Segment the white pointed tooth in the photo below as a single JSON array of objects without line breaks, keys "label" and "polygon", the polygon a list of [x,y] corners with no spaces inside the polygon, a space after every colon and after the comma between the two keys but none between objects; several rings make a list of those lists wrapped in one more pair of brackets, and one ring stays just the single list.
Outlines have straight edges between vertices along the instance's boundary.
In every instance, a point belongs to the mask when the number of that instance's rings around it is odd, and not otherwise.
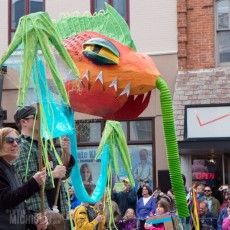
[{"label": "white pointed tooth", "polygon": [[115,91],[117,91],[117,76],[109,86],[110,87],[114,87]]},{"label": "white pointed tooth", "polygon": [[85,79],[89,80],[89,74],[87,69],[86,72],[84,74],[83,78],[87,78]]},{"label": "white pointed tooth", "polygon": [[97,81],[99,79],[103,85],[103,75],[102,70],[98,75],[96,79],[94,80]]},{"label": "white pointed tooth", "polygon": [[148,93],[148,92],[144,94],[143,100],[147,97]]},{"label": "white pointed tooth", "polygon": [[127,94],[127,97],[130,93],[130,85],[131,85],[129,82],[128,84],[124,90],[122,91],[120,95]]}]

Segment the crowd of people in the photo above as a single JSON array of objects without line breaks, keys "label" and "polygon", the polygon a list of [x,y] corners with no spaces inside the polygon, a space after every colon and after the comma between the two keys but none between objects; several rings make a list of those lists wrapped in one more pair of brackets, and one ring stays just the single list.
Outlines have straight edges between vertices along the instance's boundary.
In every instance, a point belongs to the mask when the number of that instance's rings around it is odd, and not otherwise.
[{"label": "crowd of people", "polygon": [[213,190],[213,188],[208,185],[202,184],[203,183],[198,183],[192,188],[195,190],[196,194],[196,198],[199,204],[199,217],[200,227],[201,229],[226,230],[230,229],[230,190],[228,186],[227,185],[223,186],[222,186],[217,190]]},{"label": "crowd of people", "polygon": [[[116,191],[116,186],[114,186],[113,190],[110,197],[107,191],[101,200],[95,204],[89,204],[81,203],[78,207],[74,209],[73,214],[74,223],[77,225],[77,229],[100,229],[104,230],[109,229],[113,230],[117,229],[122,230],[133,230],[137,229],[141,230],[148,229],[162,229],[163,223],[154,225],[146,224],[146,220],[150,217],[156,215],[160,215],[164,213],[171,215],[175,215],[175,210],[171,209],[174,207],[172,198],[158,189],[157,192],[153,193],[151,188],[147,185],[146,181],[142,182],[137,192],[134,187],[132,187],[128,178],[124,178],[122,182],[123,182],[123,187],[122,191]],[[93,218],[90,218],[89,213],[87,206],[90,206],[90,210],[93,210],[94,215]],[[87,193],[90,195],[95,187],[91,186],[91,191]],[[79,215],[80,211],[78,210],[83,210],[82,215]],[[100,218],[95,218],[100,215]],[[91,185],[85,185],[86,187]],[[138,194],[141,195],[139,198]],[[109,201],[111,197],[111,201]]]},{"label": "crowd of people", "polygon": [[[137,190],[130,183],[128,178],[123,179],[123,187],[122,191],[117,191],[115,185],[112,191],[107,191],[97,204],[83,203],[79,201],[73,187],[69,186],[69,191],[66,191],[63,181],[69,177],[71,170],[75,163],[70,151],[70,140],[65,136],[61,142],[61,147],[64,158],[62,158],[63,165],[59,165],[54,152],[52,148],[48,145],[47,149],[48,153],[48,160],[52,175],[48,174],[46,168],[39,167],[39,152],[37,114],[36,108],[32,106],[27,106],[17,110],[14,117],[19,132],[11,127],[0,128],[0,221],[1,219],[0,229],[18,230],[33,229],[43,230],[48,229],[67,230],[71,229],[65,224],[71,215],[74,221],[75,230],[98,229],[96,230],[117,229],[124,230],[128,229],[132,230],[137,229],[164,230],[164,223],[153,224],[145,221],[152,217],[164,214],[176,216],[176,206],[174,199],[173,189],[169,189],[167,193],[164,193],[157,187],[154,192],[149,186],[150,177],[142,177],[137,168],[136,170],[139,186]],[[226,186],[222,186],[216,191],[212,191],[213,188],[208,185],[197,183],[188,192],[185,186],[189,208],[194,200],[191,191],[195,192],[198,203],[199,224],[201,229],[221,229],[225,230],[230,229],[230,187]],[[91,169],[89,165],[85,163],[80,168],[83,184],[89,196],[93,193],[95,186]],[[41,214],[41,203],[40,192],[42,184],[45,184],[44,199],[43,207],[46,211]],[[70,196],[71,206],[72,211],[69,215],[67,197],[68,192]],[[140,151],[145,163],[147,154],[144,150]],[[192,226],[191,217],[187,223]]]},{"label": "crowd of people", "polygon": [[[174,216],[176,216],[176,205],[174,201],[174,196],[172,188],[166,193],[164,193],[158,188],[153,192],[144,180],[137,191],[132,187],[127,178],[123,180],[123,191],[117,192],[114,187],[112,195],[113,203],[113,214],[114,220],[113,225],[110,225],[109,221],[112,216],[108,217],[108,204],[106,209],[104,209],[105,201],[102,200],[94,206],[100,215],[103,215],[105,219],[104,227],[98,229],[118,229],[122,230],[131,229],[137,229],[164,230],[165,227],[163,222],[156,224],[145,222],[150,217],[159,216],[163,214]],[[197,183],[189,190],[185,189],[187,194],[188,206],[191,212],[193,212],[191,207],[193,202],[198,202],[198,212],[199,230],[220,230],[226,230],[230,229],[230,188],[227,186],[221,186],[217,191],[213,191],[213,188],[208,185]],[[191,216],[186,219],[188,229],[195,229],[192,217],[193,213],[191,213]],[[195,201],[192,196],[192,190],[196,196]]]}]

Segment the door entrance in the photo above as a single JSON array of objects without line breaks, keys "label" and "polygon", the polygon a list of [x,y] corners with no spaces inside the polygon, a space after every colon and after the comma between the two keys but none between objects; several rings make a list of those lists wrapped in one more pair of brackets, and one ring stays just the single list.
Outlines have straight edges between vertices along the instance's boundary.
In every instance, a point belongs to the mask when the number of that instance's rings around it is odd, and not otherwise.
[{"label": "door entrance", "polygon": [[199,183],[201,183],[212,187],[213,189],[216,188],[218,189],[223,183],[223,173],[222,168],[223,170],[222,163],[222,155],[215,155],[215,157],[204,157],[200,155],[193,155],[192,158],[192,184]]}]

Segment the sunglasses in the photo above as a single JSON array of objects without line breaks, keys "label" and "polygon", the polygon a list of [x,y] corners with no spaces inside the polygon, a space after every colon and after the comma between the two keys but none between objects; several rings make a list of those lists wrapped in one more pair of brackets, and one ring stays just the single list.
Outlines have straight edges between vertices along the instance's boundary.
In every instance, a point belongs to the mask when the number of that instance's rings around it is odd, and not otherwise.
[{"label": "sunglasses", "polygon": [[211,190],[204,190],[204,192],[211,192]]},{"label": "sunglasses", "polygon": [[34,119],[36,118],[37,121],[37,116],[33,115],[34,116],[24,118],[25,120]]},{"label": "sunglasses", "polygon": [[15,138],[11,137],[5,137],[5,139],[4,139],[6,143],[11,144],[13,144],[15,141],[18,145],[21,141],[21,139],[19,137]]}]

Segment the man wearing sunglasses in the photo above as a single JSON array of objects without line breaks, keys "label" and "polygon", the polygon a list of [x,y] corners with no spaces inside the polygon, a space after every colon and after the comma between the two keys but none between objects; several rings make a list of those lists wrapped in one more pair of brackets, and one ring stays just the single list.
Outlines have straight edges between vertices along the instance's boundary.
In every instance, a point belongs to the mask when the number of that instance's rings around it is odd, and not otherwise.
[{"label": "man wearing sunglasses", "polygon": [[210,186],[205,186],[204,191],[204,195],[199,201],[199,202],[203,202],[203,201],[207,203],[208,205],[208,207],[209,211],[213,213],[214,215],[218,217],[220,208],[220,204],[218,200],[212,196],[212,190]]},{"label": "man wearing sunglasses", "polygon": [[[38,131],[37,112],[35,107],[31,106],[26,106],[23,108],[19,108],[16,112],[14,116],[15,121],[17,126],[21,133],[20,156],[16,161],[16,165],[19,175],[24,183],[26,182],[27,178],[34,174],[34,171],[38,171],[39,166],[38,151]],[[53,151],[48,148],[48,158],[52,171],[52,175],[54,179],[55,187],[53,187],[51,176],[47,176],[45,187],[44,200],[44,205],[45,209],[52,210],[54,203],[56,192],[56,188],[59,180],[64,179],[70,175],[70,172],[74,164],[74,159],[70,153],[70,143],[69,138],[65,137],[62,142],[62,149],[64,153],[65,157],[63,160],[63,166],[59,165],[57,160]],[[58,201],[58,208],[59,212],[63,215],[62,219],[67,217],[68,212],[68,207],[66,197],[66,192],[65,188],[64,183],[61,183]],[[36,192],[36,194],[26,201],[27,209],[28,209],[34,212],[39,212],[41,207],[40,200],[40,194]],[[26,176],[27,166],[28,164],[28,171]],[[54,229],[62,229],[57,227]]]}]

